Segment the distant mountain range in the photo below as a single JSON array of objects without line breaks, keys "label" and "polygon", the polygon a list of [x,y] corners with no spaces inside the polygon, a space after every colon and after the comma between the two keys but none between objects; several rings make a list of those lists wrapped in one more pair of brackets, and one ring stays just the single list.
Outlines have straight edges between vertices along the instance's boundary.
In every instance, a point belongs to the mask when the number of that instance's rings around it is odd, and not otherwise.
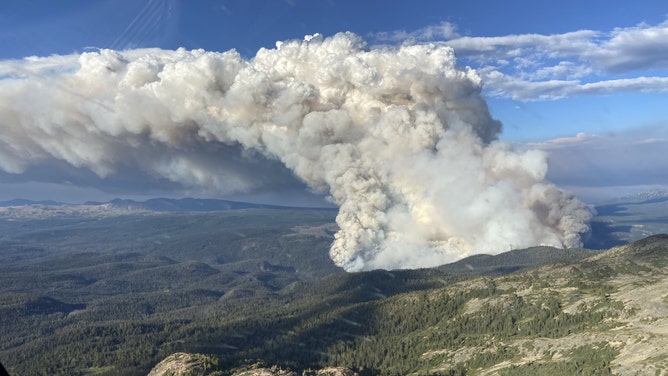
[{"label": "distant mountain range", "polygon": [[147,210],[161,212],[181,212],[190,211],[195,212],[218,211],[245,209],[255,208],[256,209],[278,209],[295,208],[286,206],[259,204],[243,202],[215,199],[208,199],[186,198],[179,199],[159,198],[150,199],[145,201],[136,201],[117,198],[106,203],[100,202],[87,202],[83,205],[110,205],[116,208],[127,209]]},{"label": "distant mountain range", "polygon": [[613,199],[608,202],[619,202],[617,201],[626,202],[632,202],[652,200],[668,200],[668,189],[655,189],[646,191]]},{"label": "distant mountain range", "polygon": [[[54,201],[35,201],[23,199],[0,201],[0,218],[29,219],[50,218],[56,216],[67,216],[104,217],[142,213],[199,212],[214,212],[247,209],[267,209],[284,210],[315,209],[309,208],[262,204],[216,199],[183,198],[179,199],[163,198],[155,198],[143,201],[116,198],[108,202],[98,202],[90,201],[83,204],[70,204]],[[603,249],[632,242],[655,234],[668,233],[668,189],[649,191],[613,199],[593,205],[596,214],[591,223],[591,231],[583,239],[585,248],[596,249]],[[336,207],[316,209],[336,210]]]},{"label": "distant mountain range", "polygon": [[[107,202],[95,201],[88,201],[83,204],[72,204],[51,200],[40,200],[38,201],[19,198],[0,202],[0,207],[34,206],[38,205],[47,206],[65,206],[69,207],[86,206],[102,206],[109,208],[128,210],[139,210],[163,212],[200,212],[233,210],[254,208],[263,209],[294,209],[300,207],[251,203],[247,202],[216,199],[184,198],[177,199],[167,198],[154,198],[143,201],[117,198]],[[601,208],[607,214],[606,208],[612,205],[639,204],[647,204],[668,201],[668,189],[657,189],[626,196],[615,198],[595,204],[594,207]]]},{"label": "distant mountain range", "polygon": [[54,206],[69,205],[64,203],[50,200],[40,201],[36,201],[24,199],[18,198],[20,199],[16,199],[5,201],[0,201],[0,207],[24,206],[29,205],[47,205]]},{"label": "distant mountain range", "polygon": [[657,234],[668,233],[668,190],[652,190],[618,198],[599,203],[594,207],[596,214],[591,223],[591,235],[583,241],[586,248],[602,249],[620,245],[639,240],[645,237]]},{"label": "distant mountain range", "polygon": [[45,207],[51,210],[65,210],[74,212],[79,211],[90,212],[99,209],[110,211],[136,212],[141,211],[168,212],[204,212],[234,210],[245,209],[301,209],[301,207],[262,204],[216,199],[180,198],[182,199],[158,198],[151,199],[144,201],[137,201],[133,200],[117,198],[107,202],[88,201],[83,204],[71,204],[50,200],[40,201],[36,201],[24,199],[15,199],[7,201],[0,201],[0,208],[32,207],[33,212],[40,207]]}]

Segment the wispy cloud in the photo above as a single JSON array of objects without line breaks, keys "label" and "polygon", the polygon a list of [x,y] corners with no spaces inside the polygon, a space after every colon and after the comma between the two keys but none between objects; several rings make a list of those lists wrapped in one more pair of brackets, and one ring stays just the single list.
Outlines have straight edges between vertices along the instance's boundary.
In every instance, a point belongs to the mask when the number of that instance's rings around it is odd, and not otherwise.
[{"label": "wispy cloud", "polygon": [[[580,30],[559,34],[546,35],[538,34],[520,34],[492,37],[461,36],[457,31],[457,25],[445,23],[411,32],[401,31],[374,34],[378,42],[395,42],[407,40],[443,43],[454,48],[461,63],[470,65],[477,69],[482,77],[488,95],[525,101],[557,99],[577,95],[598,95],[633,92],[668,92],[668,21],[656,25],[640,24],[632,27],[618,28],[608,31]],[[434,29],[442,32],[427,32]]]},{"label": "wispy cloud", "polygon": [[494,69],[484,68],[479,71],[482,77],[489,95],[497,97],[504,97],[522,101],[545,100],[551,100],[580,95],[607,95],[619,93],[649,93],[668,92],[668,77],[646,77],[642,76],[638,77],[603,80],[588,83],[584,83],[577,79],[569,80],[536,80],[524,79],[519,76],[509,75]]},{"label": "wispy cloud", "polygon": [[398,30],[387,32],[380,32],[371,34],[370,37],[379,42],[425,41],[429,41],[459,38],[460,34],[457,32],[457,28],[455,24],[448,22],[443,22],[436,25],[432,25],[413,31]]},{"label": "wispy cloud", "polygon": [[668,67],[668,20],[656,26],[651,26],[644,24],[629,28],[618,28],[609,33],[608,38],[591,50],[582,52],[583,57],[611,72],[626,72],[653,68],[664,69]]},{"label": "wispy cloud", "polygon": [[524,56],[533,58],[540,57],[552,57],[556,55],[568,55],[579,54],[596,44],[592,41],[599,36],[598,32],[587,30],[582,30],[561,34],[546,35],[536,34],[523,34],[493,37],[463,37],[450,40],[445,43],[456,49],[458,53],[480,62],[492,62],[497,59],[512,59]]}]

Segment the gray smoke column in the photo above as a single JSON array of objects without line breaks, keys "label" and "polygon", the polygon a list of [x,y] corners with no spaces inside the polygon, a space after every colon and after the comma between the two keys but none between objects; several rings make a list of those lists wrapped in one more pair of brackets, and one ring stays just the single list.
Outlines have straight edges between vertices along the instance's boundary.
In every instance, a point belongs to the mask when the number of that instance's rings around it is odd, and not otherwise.
[{"label": "gray smoke column", "polygon": [[538,151],[517,151],[497,139],[502,125],[492,118],[480,94],[482,82],[474,70],[457,67],[452,48],[430,44],[368,49],[361,37],[344,33],[328,38],[309,36],[303,40],[278,43],[276,49],[261,49],[253,59],[245,60],[235,51],[223,52],[147,49],[123,51],[102,50],[75,56],[57,56],[0,63],[0,168],[13,174],[53,160],[89,170],[102,177],[115,175],[122,166],[134,166],[145,173],[187,186],[211,187],[222,192],[238,192],[254,188],[246,180],[226,178],[226,170],[235,168],[228,155],[235,150],[279,160],[314,190],[328,193],[340,209],[336,220],[340,228],[331,247],[331,259],[349,271],[434,266],[476,253],[493,253],[541,244],[562,247],[580,246],[580,234],[588,231],[589,210],[577,199],[546,181],[547,155]]}]

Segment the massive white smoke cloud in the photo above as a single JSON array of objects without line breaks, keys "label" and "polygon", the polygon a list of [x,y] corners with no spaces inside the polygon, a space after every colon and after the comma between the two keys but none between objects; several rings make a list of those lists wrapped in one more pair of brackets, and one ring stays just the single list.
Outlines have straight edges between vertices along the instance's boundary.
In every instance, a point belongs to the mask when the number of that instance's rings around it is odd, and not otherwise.
[{"label": "massive white smoke cloud", "polygon": [[60,56],[4,62],[0,67],[0,169],[18,175],[30,167],[55,160],[90,170],[101,177],[112,176],[125,166],[134,166],[149,174],[187,186],[212,187],[226,193],[254,188],[246,179],[233,179],[231,156],[243,149],[279,160],[312,188],[328,193],[340,209],[336,220],[340,228],[331,247],[331,259],[348,270],[434,266],[478,252],[495,252],[541,244],[570,247],[580,245],[579,235],[588,230],[589,211],[577,199],[546,181],[546,155],[537,151],[515,151],[507,144],[495,140],[502,126],[491,117],[481,95],[480,77],[470,69],[457,68],[452,48],[432,45],[408,45],[368,50],[362,39],[352,34],[340,34],[325,39],[318,35],[277,44],[277,49],[262,49],[249,61],[234,52],[140,50],[118,51],[104,50],[73,56]]}]

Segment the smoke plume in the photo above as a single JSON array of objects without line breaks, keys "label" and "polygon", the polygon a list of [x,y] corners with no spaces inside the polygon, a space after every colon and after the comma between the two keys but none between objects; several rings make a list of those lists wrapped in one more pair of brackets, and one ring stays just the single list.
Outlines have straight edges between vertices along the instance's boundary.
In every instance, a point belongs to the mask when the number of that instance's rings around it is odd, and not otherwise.
[{"label": "smoke plume", "polygon": [[580,234],[587,231],[590,214],[580,201],[546,181],[547,155],[538,151],[517,151],[497,139],[502,124],[492,118],[480,94],[482,82],[474,70],[457,67],[452,48],[434,45],[408,45],[368,49],[361,38],[347,32],[328,38],[309,36],[302,41],[278,42],[276,49],[262,49],[248,61],[233,50],[225,52],[145,49],[123,51],[103,50],[74,55],[0,62],[0,169],[18,175],[30,167],[57,162],[92,171],[102,178],[116,175],[131,165],[149,175],[188,187],[206,187],[227,193],[251,190],[263,179],[241,178],[235,161],[244,153],[280,161],[313,190],[327,193],[339,207],[337,222],[340,228],[331,247],[331,259],[349,271],[379,268],[406,268],[434,266],[480,252],[493,253],[541,244],[562,247],[580,246]]}]

